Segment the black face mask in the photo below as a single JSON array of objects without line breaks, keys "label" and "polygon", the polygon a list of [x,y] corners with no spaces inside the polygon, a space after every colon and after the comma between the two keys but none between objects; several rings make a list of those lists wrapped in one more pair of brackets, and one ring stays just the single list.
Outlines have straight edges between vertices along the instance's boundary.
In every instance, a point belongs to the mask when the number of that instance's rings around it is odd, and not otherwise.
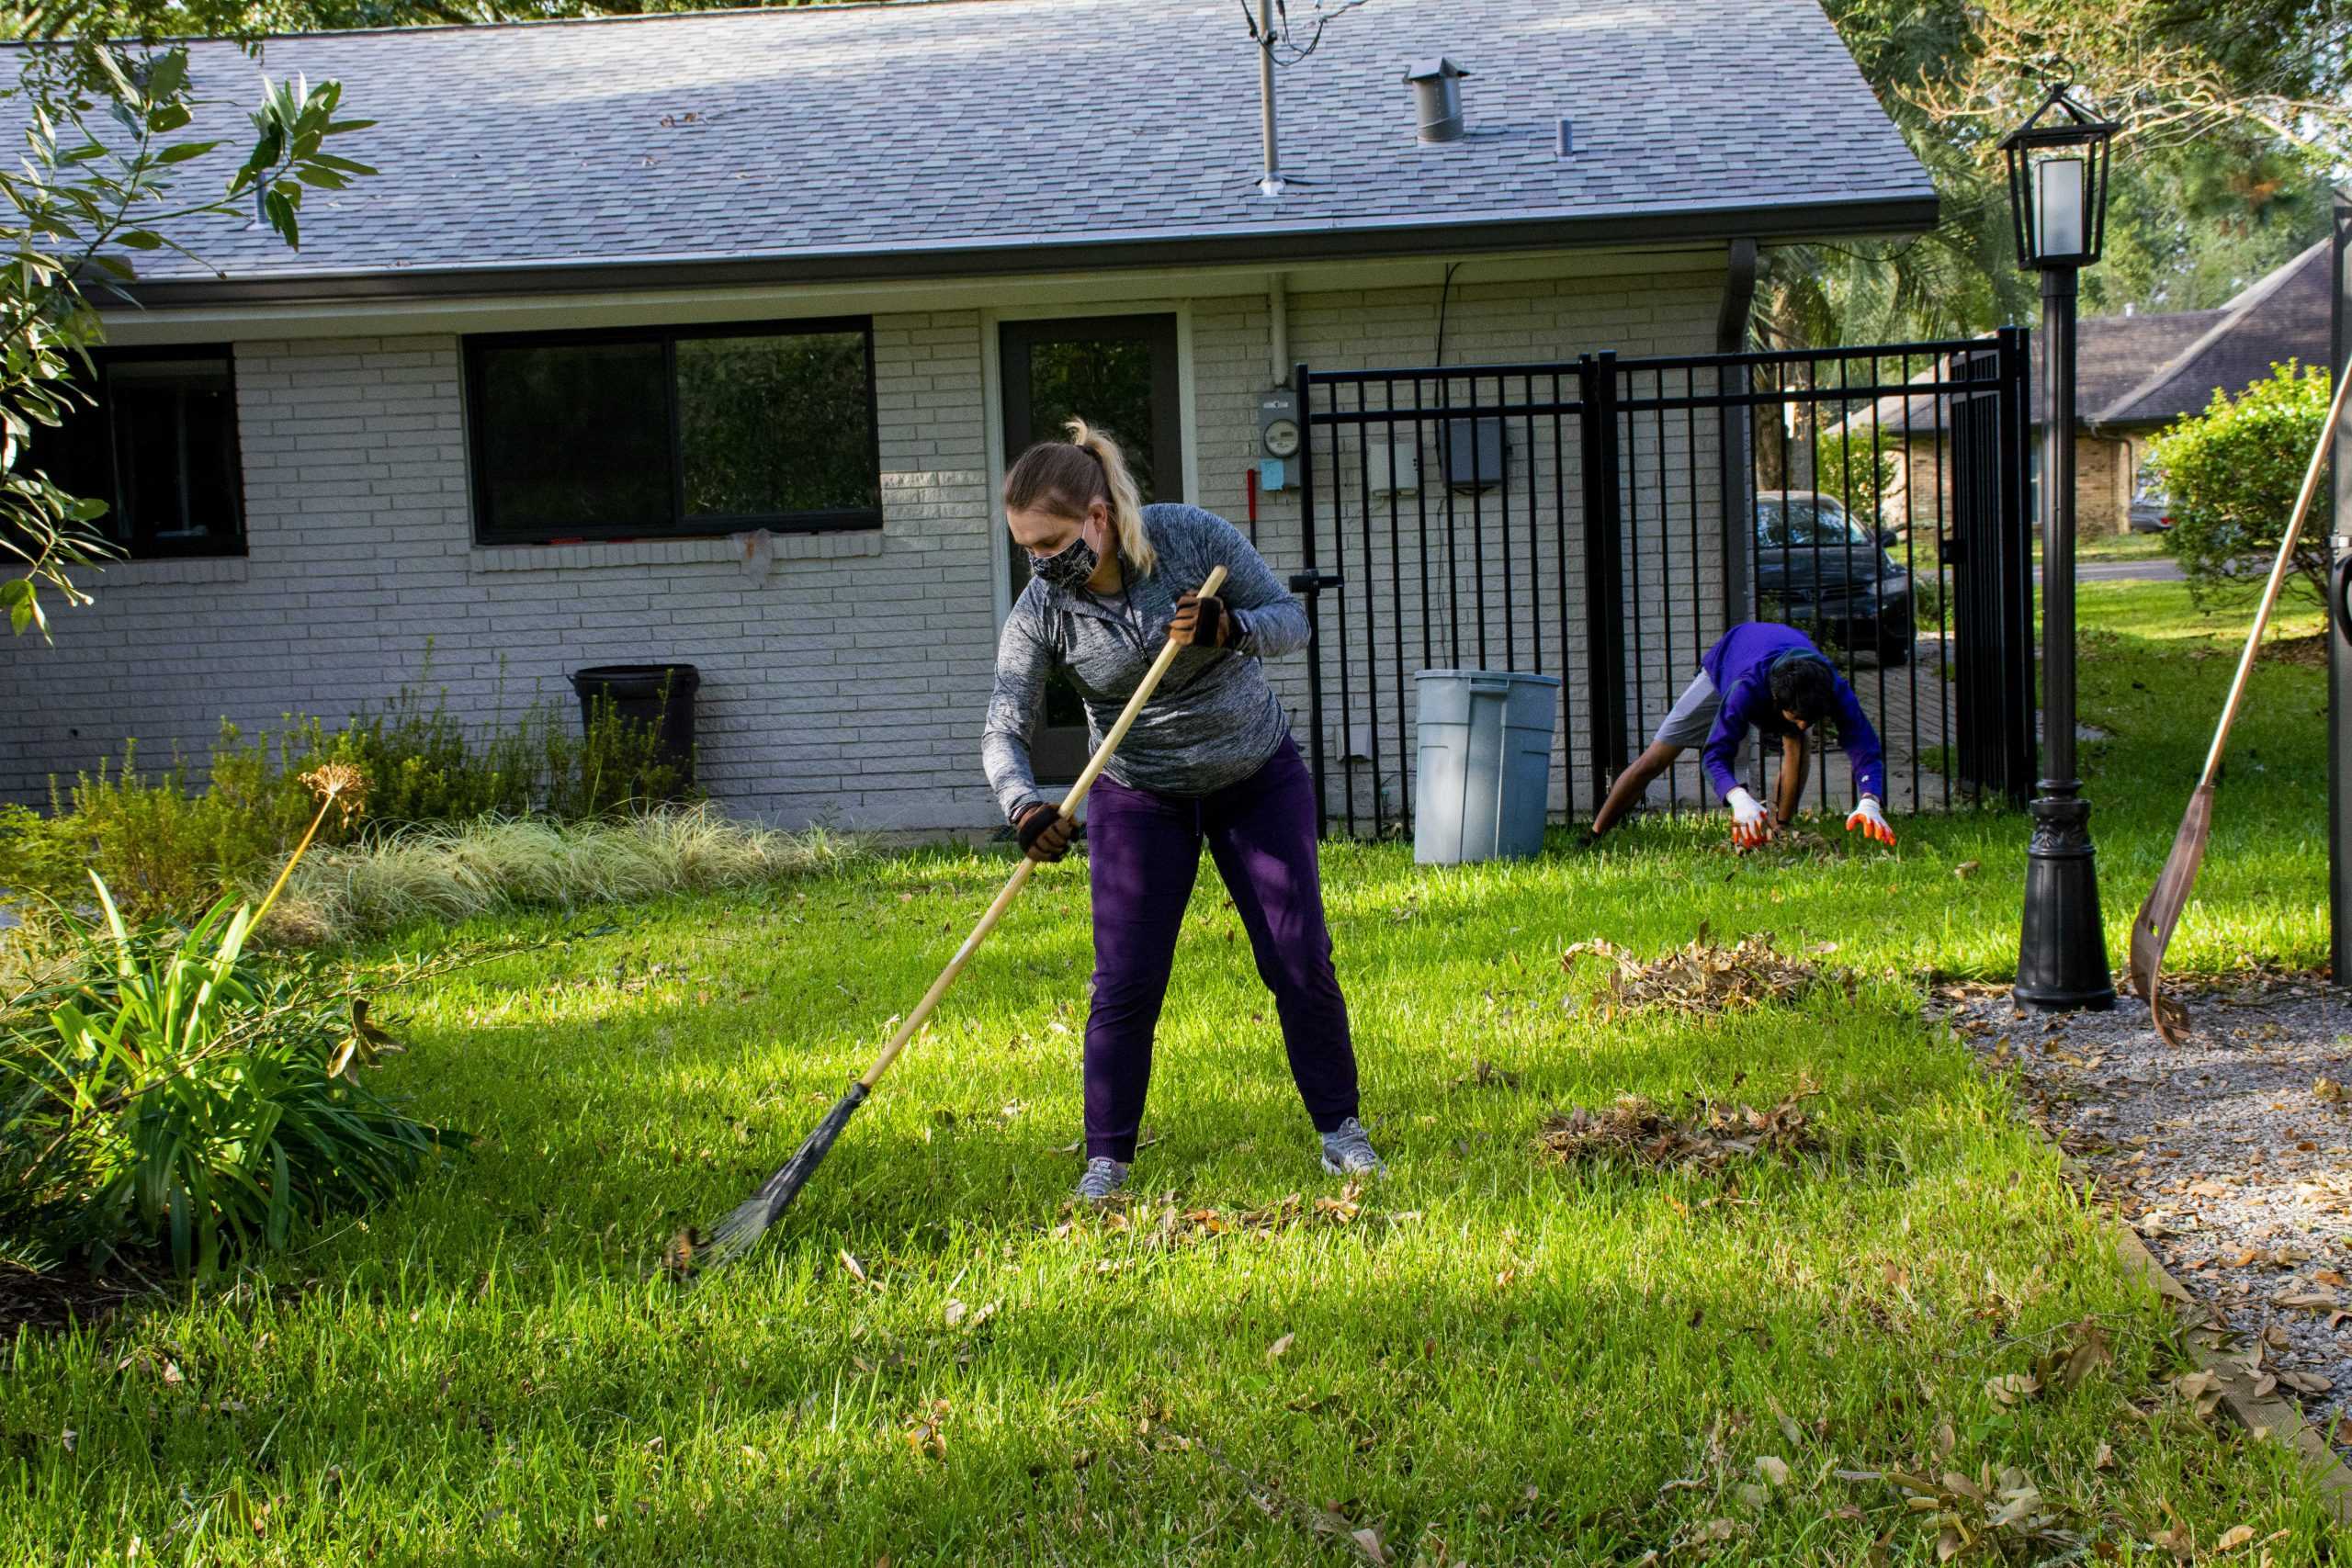
[{"label": "black face mask", "polygon": [[1034,575],[1049,585],[1073,592],[1083,586],[1099,567],[1100,558],[1094,547],[1087,542],[1082,532],[1060,551],[1046,557],[1031,556],[1031,563]]}]

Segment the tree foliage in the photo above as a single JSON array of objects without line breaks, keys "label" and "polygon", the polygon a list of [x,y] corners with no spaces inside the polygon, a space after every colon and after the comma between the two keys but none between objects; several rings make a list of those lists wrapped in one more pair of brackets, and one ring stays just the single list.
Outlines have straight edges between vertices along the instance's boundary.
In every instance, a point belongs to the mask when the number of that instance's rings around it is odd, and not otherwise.
[{"label": "tree foliage", "polygon": [[1875,527],[1888,498],[1900,480],[1896,438],[1873,423],[1842,433],[1823,434],[1818,438],[1815,486],[1816,491],[1839,499],[1850,514]]},{"label": "tree foliage", "polygon": [[[2259,588],[2273,562],[2326,416],[2332,390],[2330,375],[2324,367],[2299,368],[2291,360],[2234,398],[2219,389],[2204,412],[2182,419],[2154,442],[2150,459],[2164,478],[2174,520],[2165,542],[2187,573],[2193,597],[2202,604],[2245,597]],[[2323,483],[2316,492],[2292,558],[2289,590],[2325,608],[2332,513],[2330,487]]]},{"label": "tree foliage", "polygon": [[2119,121],[2105,258],[2081,279],[2086,313],[2202,309],[2219,305],[2328,232],[2328,173],[2352,148],[2352,73],[2345,49],[2352,6],[2335,0],[1829,0],[1828,11],[1869,84],[1935,182],[1944,210],[1934,231],[1904,242],[1789,247],[1771,255],[1760,276],[1754,329],[1766,344],[1834,344],[1970,334],[2033,316],[2034,281],[2018,269],[1997,140],[2027,117],[2052,79],[2073,80],[2081,98]]},{"label": "tree foliage", "polygon": [[202,260],[191,245],[203,220],[251,217],[296,246],[304,190],[342,188],[372,168],[326,151],[329,139],[365,128],[368,120],[335,120],[339,85],[264,80],[261,104],[249,112],[251,140],[222,188],[190,190],[179,168],[223,144],[189,134],[199,109],[185,47],[124,43],[86,36],[22,51],[20,77],[0,98],[25,123],[24,149],[14,172],[0,171],[0,551],[6,551],[0,597],[14,632],[49,631],[44,593],[72,604],[88,602],[71,571],[96,567],[113,552],[92,525],[106,512],[103,500],[66,495],[36,466],[35,430],[54,427],[91,400],[75,377],[91,369],[89,352],[105,336],[96,302],[136,280],[135,255],[168,250]]}]

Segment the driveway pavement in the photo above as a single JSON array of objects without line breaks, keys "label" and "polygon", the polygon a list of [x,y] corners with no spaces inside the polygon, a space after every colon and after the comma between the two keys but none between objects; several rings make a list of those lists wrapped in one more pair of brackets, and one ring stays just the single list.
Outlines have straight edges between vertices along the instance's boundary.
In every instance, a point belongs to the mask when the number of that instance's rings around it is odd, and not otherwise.
[{"label": "driveway pavement", "polygon": [[[2184,580],[2184,574],[2178,561],[2168,558],[2120,560],[2077,559],[2076,577],[2078,581],[2176,581]],[[2039,582],[2041,571],[2035,568],[2035,581]]]}]

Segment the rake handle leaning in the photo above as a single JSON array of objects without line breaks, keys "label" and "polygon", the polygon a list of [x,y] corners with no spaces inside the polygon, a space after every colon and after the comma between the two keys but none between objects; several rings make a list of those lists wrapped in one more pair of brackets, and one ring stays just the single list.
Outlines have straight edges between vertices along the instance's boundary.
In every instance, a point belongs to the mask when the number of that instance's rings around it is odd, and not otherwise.
[{"label": "rake handle leaning", "polygon": [[[934,1010],[968,960],[993,929],[1038,864],[1024,856],[965,941],[859,1081],[868,1090],[876,1084]],[[1075,813],[1182,647],[1171,638],[1166,643],[1126,703],[1120,715],[1057,809],[1065,819]],[[1227,577],[1226,566],[1214,567],[1198,591],[1199,597],[1213,597]]]},{"label": "rake handle leaning", "polygon": [[2281,589],[2327,457],[2336,425],[2345,405],[2347,389],[2352,389],[2352,366],[2337,370],[2332,400],[2301,487],[2290,521],[2284,534],[2252,627],[2234,675],[2199,781],[2200,787],[2213,783],[2232,724],[2246,686],[2267,624]]}]

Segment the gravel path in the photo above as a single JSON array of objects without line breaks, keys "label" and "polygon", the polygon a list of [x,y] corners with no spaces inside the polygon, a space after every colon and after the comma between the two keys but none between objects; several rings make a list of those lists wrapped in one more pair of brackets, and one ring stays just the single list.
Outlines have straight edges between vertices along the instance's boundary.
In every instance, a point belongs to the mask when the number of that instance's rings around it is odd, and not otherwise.
[{"label": "gravel path", "polygon": [[2256,979],[2236,988],[2183,994],[2196,1028],[2183,1049],[2166,1048],[2153,1031],[2146,1007],[2127,995],[2110,1014],[2028,1015],[1985,987],[1941,987],[1939,1007],[1992,1067],[2018,1072],[2025,1104],[2036,1123],[2098,1177],[2103,1190],[2167,1269],[2236,1331],[2257,1372],[2274,1375],[2338,1450],[2352,1450],[2352,996],[2307,978]]}]

